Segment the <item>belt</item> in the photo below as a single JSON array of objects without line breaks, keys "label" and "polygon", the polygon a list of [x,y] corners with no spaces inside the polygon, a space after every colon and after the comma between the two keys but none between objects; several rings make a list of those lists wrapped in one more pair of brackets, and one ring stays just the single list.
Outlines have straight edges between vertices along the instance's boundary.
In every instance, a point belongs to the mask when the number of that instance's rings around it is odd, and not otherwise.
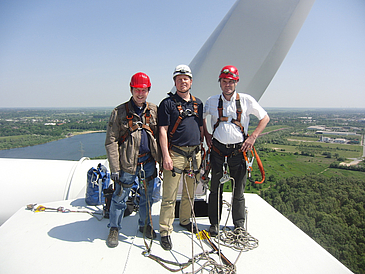
[{"label": "belt", "polygon": [[231,158],[229,157],[234,157],[241,154],[242,156],[242,152],[238,149],[236,149],[227,154],[222,152],[220,149],[213,145],[212,148],[212,150],[219,154],[222,157],[226,157]]},{"label": "belt", "polygon": [[149,154],[151,152],[148,152],[138,155],[138,158],[141,158]]},{"label": "belt", "polygon": [[227,149],[232,148],[236,148],[240,149],[242,146],[243,142],[241,142],[233,144],[224,144],[215,139],[213,139],[213,141],[215,144],[216,145],[219,147],[219,146],[227,148]]}]

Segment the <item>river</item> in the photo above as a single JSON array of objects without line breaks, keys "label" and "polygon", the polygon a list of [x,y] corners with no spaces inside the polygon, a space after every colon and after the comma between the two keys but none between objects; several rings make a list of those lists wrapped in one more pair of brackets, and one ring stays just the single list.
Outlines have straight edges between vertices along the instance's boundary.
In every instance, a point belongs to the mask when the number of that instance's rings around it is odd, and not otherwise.
[{"label": "river", "polygon": [[95,157],[105,155],[106,153],[104,144],[106,133],[92,133],[88,134],[83,134],[39,145],[5,150],[0,150],[0,158],[11,158],[34,159],[65,160],[78,160],[83,157]]}]

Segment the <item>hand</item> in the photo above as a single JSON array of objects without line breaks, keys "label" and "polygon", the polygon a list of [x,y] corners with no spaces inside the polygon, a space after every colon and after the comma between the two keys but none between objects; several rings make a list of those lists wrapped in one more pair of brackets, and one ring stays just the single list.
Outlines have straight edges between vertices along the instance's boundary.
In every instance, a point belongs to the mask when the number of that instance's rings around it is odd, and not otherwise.
[{"label": "hand", "polygon": [[212,135],[210,134],[206,134],[205,137],[207,146],[210,148],[212,145]]},{"label": "hand", "polygon": [[163,168],[166,170],[172,170],[173,168],[173,162],[170,156],[171,155],[165,155],[167,156],[163,157]]},{"label": "hand", "polygon": [[246,152],[253,149],[253,148],[256,138],[251,135],[251,136],[248,137],[243,144],[241,148],[241,151]]},{"label": "hand", "polygon": [[119,180],[119,172],[114,172],[111,174],[111,178],[114,182],[118,182]]}]

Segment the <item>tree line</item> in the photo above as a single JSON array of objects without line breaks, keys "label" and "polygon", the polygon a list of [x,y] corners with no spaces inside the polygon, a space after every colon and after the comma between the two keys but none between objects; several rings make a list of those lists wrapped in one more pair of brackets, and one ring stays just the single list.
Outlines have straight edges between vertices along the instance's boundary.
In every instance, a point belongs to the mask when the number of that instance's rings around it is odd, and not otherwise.
[{"label": "tree line", "polygon": [[310,176],[291,177],[278,180],[275,185],[261,193],[262,198],[264,199],[328,251],[335,257],[355,273],[365,273],[365,180],[360,180],[340,175],[335,177],[328,178],[321,175],[308,175]]}]

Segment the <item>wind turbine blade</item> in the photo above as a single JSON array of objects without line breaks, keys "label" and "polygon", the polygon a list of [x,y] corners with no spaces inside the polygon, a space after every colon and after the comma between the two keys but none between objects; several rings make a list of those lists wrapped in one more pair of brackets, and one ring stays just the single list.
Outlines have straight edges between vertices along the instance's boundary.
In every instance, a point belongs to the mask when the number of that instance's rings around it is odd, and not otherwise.
[{"label": "wind turbine blade", "polygon": [[190,67],[194,76],[192,92],[204,102],[209,96],[220,93],[219,86],[217,82],[219,73],[222,67],[226,65],[233,65],[237,67],[240,73],[240,79],[238,91],[252,95],[257,101],[261,97],[283,61],[305,20],[315,0],[238,0],[233,6],[191,62]]}]

